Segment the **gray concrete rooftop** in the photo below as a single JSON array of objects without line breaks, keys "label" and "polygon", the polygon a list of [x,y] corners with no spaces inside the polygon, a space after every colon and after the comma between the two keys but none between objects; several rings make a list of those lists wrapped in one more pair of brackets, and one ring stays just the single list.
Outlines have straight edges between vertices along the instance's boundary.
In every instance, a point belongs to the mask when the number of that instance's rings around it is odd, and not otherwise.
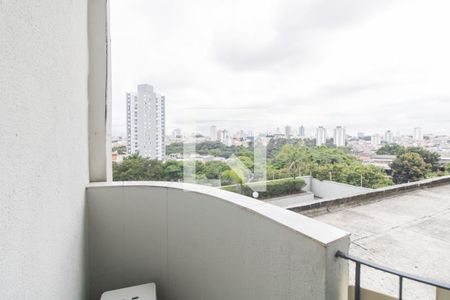
[{"label": "gray concrete rooftop", "polygon": [[[449,283],[450,279],[450,185],[444,185],[405,193],[383,199],[377,202],[335,211],[316,217],[316,219],[350,232],[352,241],[350,249],[350,254],[402,271],[436,280]],[[361,286],[394,296],[398,295],[398,277],[381,272],[372,270],[367,267],[362,267]],[[404,281],[404,299],[434,299],[435,289],[408,280]],[[350,264],[350,283],[354,284],[354,265]]]}]

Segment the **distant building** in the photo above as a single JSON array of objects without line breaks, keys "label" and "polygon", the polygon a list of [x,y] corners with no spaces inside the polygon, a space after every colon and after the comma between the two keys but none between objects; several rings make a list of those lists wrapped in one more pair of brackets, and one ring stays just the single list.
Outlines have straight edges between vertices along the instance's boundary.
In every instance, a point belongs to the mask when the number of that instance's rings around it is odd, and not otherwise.
[{"label": "distant building", "polygon": [[214,125],[210,127],[210,137],[211,141],[217,141],[218,135],[217,137],[217,132],[216,125],[215,127]]},{"label": "distant building", "polygon": [[181,129],[176,128],[178,129],[174,129],[172,133],[172,138],[174,139],[181,138],[182,136]]},{"label": "distant building", "polygon": [[286,138],[290,138],[292,135],[292,130],[291,126],[286,126],[285,129],[285,134]]},{"label": "distant building", "polygon": [[299,137],[301,138],[305,138],[306,136],[306,131],[304,126],[302,124],[299,128]]},{"label": "distant building", "polygon": [[414,133],[413,137],[415,141],[421,141],[423,140],[423,136],[422,129],[423,128],[418,127],[414,128]]},{"label": "distant building", "polygon": [[326,134],[326,129],[323,127],[321,126],[317,128],[316,135],[316,146],[320,146],[325,144],[326,142],[327,135]]},{"label": "distant building", "polygon": [[371,144],[374,146],[379,146],[381,143],[381,135],[379,134],[375,134],[371,136]]},{"label": "distant building", "polygon": [[231,146],[232,144],[232,139],[229,134],[227,130],[219,130],[217,134],[218,138],[219,141],[227,146]]},{"label": "distant building", "polygon": [[337,147],[345,147],[346,143],[346,138],[345,127],[341,126],[337,126],[334,131],[334,145]]},{"label": "distant building", "polygon": [[139,153],[141,155],[153,159],[164,160],[165,156],[165,97],[155,93],[152,86],[147,84],[142,84],[137,86],[137,93],[126,93],[127,107],[127,149],[129,154]]},{"label": "distant building", "polygon": [[384,140],[386,142],[384,143],[391,144],[393,143],[393,133],[389,130],[385,132]]},{"label": "distant building", "polygon": [[245,130],[240,130],[236,132],[234,136],[234,138],[239,139],[237,140],[241,140],[245,139],[246,135],[247,136],[245,132],[243,131]]},{"label": "distant building", "polygon": [[365,137],[365,136],[364,132],[358,132],[357,135],[358,138],[361,139]]},{"label": "distant building", "polygon": [[232,140],[227,130],[220,130],[218,131],[217,132],[217,140],[224,144],[228,146],[231,146],[232,142]]}]

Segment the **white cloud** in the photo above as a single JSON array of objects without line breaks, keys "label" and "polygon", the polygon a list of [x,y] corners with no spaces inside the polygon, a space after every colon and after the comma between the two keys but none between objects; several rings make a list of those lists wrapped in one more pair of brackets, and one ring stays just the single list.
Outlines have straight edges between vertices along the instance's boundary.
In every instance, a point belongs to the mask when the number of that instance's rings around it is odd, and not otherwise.
[{"label": "white cloud", "polygon": [[212,0],[156,0],[152,1],[136,0],[125,1],[113,0],[111,4],[113,74],[113,133],[124,133],[125,115],[125,93],[135,89],[137,84],[145,82],[154,85],[157,92],[166,95],[168,128],[173,128],[181,125],[186,116],[203,124],[214,123],[234,130],[247,123],[241,120],[251,120],[254,126],[282,127],[286,125],[315,127],[322,124],[330,127],[340,124],[346,125],[350,131],[374,132],[389,129],[396,131],[410,132],[414,126],[422,126],[425,132],[450,132],[450,66],[450,20],[447,16],[450,3],[444,0],[400,0],[396,1],[372,0],[271,0],[224,1]]}]

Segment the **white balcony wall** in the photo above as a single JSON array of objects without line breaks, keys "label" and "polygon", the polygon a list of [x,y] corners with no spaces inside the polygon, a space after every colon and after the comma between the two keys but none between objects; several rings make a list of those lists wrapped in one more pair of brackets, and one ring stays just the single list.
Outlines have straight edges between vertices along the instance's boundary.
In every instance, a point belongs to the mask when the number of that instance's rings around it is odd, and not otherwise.
[{"label": "white balcony wall", "polygon": [[86,270],[85,265],[85,187],[89,182],[88,159],[88,57],[87,0],[67,0],[49,1],[22,0],[18,1],[0,1],[0,163],[0,299],[85,299]]},{"label": "white balcony wall", "polygon": [[268,299],[307,299],[316,300],[347,299],[348,281],[348,263],[333,257],[337,249],[347,252],[349,244],[348,235],[343,231],[300,215],[257,200],[224,191],[201,186],[169,183],[140,183],[91,184],[87,189],[90,275],[90,299],[98,299],[103,291],[150,282],[156,282],[159,299],[182,299],[186,300],[211,299],[261,300]]}]

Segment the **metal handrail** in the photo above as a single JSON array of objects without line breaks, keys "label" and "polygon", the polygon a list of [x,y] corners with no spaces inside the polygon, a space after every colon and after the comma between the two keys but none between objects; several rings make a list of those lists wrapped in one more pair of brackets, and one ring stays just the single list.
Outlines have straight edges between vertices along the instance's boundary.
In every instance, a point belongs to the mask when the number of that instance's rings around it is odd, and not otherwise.
[{"label": "metal handrail", "polygon": [[356,266],[355,271],[355,300],[360,300],[361,296],[360,278],[361,274],[361,265],[364,265],[380,271],[395,275],[399,277],[399,299],[402,300],[403,288],[403,280],[404,278],[446,290],[450,290],[450,284],[440,282],[426,278],[410,274],[379,265],[363,259],[344,253],[340,251],[336,251],[335,257],[339,257],[355,262]]}]

